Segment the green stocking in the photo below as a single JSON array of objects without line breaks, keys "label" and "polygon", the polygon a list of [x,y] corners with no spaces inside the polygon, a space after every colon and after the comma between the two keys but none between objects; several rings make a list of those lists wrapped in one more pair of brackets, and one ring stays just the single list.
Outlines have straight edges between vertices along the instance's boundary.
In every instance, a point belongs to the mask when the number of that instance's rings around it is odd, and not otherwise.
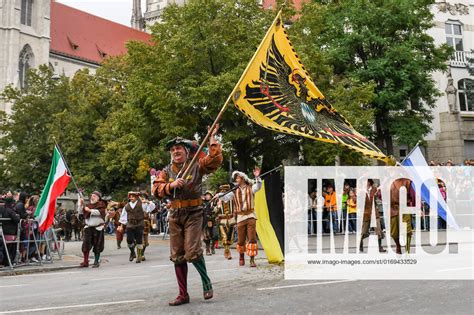
[{"label": "green stocking", "polygon": [[199,259],[197,261],[193,262],[194,267],[196,268],[199,273],[201,277],[204,292],[211,290],[212,286],[211,281],[207,273],[204,257],[201,255]]}]

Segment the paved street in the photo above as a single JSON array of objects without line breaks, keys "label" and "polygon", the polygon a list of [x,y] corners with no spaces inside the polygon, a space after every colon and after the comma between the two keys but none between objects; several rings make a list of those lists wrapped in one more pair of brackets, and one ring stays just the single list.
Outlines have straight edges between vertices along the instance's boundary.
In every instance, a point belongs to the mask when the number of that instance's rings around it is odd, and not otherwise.
[{"label": "paved street", "polygon": [[[99,269],[71,269],[63,271],[0,277],[0,313],[29,313],[33,311],[43,314],[70,314],[74,313],[117,314],[133,313],[138,314],[212,312],[251,313],[335,313],[339,314],[380,313],[405,313],[409,310],[419,313],[433,313],[470,314],[473,308],[473,281],[284,281],[282,267],[269,265],[261,255],[258,261],[259,268],[239,267],[236,259],[229,261],[223,259],[223,250],[219,249],[216,256],[206,257],[208,270],[214,285],[215,296],[211,301],[203,301],[199,276],[195,269],[190,265],[189,280],[190,304],[171,308],[166,303],[175,297],[177,290],[173,268],[168,259],[168,242],[154,237],[147,251],[147,261],[141,264],[128,263],[128,249],[117,250],[113,239],[107,240],[102,264]],[[80,242],[66,243],[66,260],[79,263]]]}]

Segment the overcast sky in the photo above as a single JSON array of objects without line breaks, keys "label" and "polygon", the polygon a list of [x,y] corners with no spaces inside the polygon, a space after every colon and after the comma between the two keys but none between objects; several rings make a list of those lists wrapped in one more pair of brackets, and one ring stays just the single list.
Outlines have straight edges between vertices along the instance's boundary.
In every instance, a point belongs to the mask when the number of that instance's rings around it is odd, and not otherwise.
[{"label": "overcast sky", "polygon": [[[130,23],[132,11],[133,0],[56,0],[56,1],[64,4],[78,9],[113,21],[119,23],[130,26]],[[146,0],[142,0],[142,13],[144,13],[146,9],[145,4]]]}]

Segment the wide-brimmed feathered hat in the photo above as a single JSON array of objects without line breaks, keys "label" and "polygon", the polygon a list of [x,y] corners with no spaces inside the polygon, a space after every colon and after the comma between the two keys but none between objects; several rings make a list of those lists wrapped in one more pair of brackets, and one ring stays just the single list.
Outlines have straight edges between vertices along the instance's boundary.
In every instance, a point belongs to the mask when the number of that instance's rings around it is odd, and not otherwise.
[{"label": "wide-brimmed feathered hat", "polygon": [[234,171],[232,174],[232,180],[235,181],[236,177],[237,176],[241,176],[239,177],[243,178],[246,183],[251,184],[253,183],[251,179],[247,176],[248,175],[244,173],[239,171]]}]

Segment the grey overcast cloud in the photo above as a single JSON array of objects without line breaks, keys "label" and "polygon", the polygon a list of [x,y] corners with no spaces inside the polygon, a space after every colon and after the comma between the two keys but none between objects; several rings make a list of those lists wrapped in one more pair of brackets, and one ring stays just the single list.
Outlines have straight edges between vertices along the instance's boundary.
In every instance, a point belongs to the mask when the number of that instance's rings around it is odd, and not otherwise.
[{"label": "grey overcast cloud", "polygon": [[[58,2],[78,9],[103,18],[128,26],[130,26],[130,22],[131,18],[133,0],[55,0]],[[145,0],[141,0],[142,2],[142,12],[146,11],[145,10]]]}]

